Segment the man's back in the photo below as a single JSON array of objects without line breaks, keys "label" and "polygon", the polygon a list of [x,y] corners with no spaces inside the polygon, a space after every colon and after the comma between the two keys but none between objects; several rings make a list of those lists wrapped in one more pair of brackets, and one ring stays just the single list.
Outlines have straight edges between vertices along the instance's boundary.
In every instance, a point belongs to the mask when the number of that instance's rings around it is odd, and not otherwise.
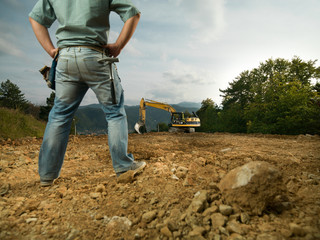
[{"label": "man's back", "polygon": [[134,15],[139,12],[130,2],[121,0],[42,0],[37,3],[30,15],[33,19],[49,28],[56,19],[60,23],[56,33],[58,47],[62,47],[80,45],[88,45],[101,46],[107,44],[107,35],[110,27],[109,18],[110,11],[116,11],[124,22],[128,19],[127,13],[129,12]]}]

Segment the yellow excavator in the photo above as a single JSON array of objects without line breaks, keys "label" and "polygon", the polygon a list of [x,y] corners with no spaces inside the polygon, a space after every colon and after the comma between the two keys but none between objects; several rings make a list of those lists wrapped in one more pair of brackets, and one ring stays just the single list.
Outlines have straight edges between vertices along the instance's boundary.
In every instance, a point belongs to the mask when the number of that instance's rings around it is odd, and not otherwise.
[{"label": "yellow excavator", "polygon": [[146,132],[146,106],[148,106],[164,110],[170,112],[171,116],[171,122],[169,125],[169,132],[190,132],[188,133],[195,132],[195,127],[200,127],[200,120],[198,116],[193,112],[193,116],[191,117],[185,117],[185,114],[182,112],[177,112],[173,107],[168,104],[159,102],[153,100],[149,100],[142,98],[140,102],[139,115],[139,121],[135,124],[134,128],[136,132],[140,134]]}]

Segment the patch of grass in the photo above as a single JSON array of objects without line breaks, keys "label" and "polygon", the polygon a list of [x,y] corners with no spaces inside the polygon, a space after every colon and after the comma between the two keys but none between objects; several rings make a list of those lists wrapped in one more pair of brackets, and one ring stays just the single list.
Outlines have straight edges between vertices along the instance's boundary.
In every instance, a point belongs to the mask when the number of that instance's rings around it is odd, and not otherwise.
[{"label": "patch of grass", "polygon": [[17,110],[10,109],[4,108],[0,108],[0,138],[9,139],[7,138],[14,139],[25,137],[42,137],[44,133],[46,123],[38,120],[33,117],[34,116],[24,114]]}]

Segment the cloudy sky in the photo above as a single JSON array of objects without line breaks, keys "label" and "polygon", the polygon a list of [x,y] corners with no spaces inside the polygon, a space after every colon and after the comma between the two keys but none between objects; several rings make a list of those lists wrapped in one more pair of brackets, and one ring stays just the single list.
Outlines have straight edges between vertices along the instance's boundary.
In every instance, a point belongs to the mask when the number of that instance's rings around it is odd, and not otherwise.
[{"label": "cloudy sky", "polygon": [[[199,102],[207,98],[213,99],[217,104],[221,104],[221,99],[219,89],[226,89],[229,82],[233,81],[242,71],[250,70],[270,58],[284,58],[290,60],[296,55],[306,61],[320,59],[320,0],[156,0],[133,0],[134,4],[138,7],[142,14],[137,30],[132,40],[119,57],[118,69],[124,86],[127,105],[138,104],[142,97],[154,100],[167,102],[172,104],[184,101]],[[46,85],[38,71],[42,66],[51,64],[51,59],[41,48],[34,36],[28,21],[28,14],[37,0],[0,0],[0,82],[10,79],[13,83],[17,84],[28,100],[36,104],[44,104],[51,91]],[[110,41],[114,41],[121,29],[122,23],[117,14],[111,14],[111,24]],[[97,103],[94,94],[90,91],[83,101],[82,105]],[[55,42],[54,34],[57,26],[55,23],[50,30],[53,41]]]}]

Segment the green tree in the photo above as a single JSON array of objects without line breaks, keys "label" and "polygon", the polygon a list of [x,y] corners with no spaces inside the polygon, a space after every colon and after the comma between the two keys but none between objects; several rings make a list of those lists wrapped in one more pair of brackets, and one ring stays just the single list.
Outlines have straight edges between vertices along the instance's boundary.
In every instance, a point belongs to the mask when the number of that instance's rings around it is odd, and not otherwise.
[{"label": "green tree", "polygon": [[223,94],[223,110],[221,116],[225,124],[224,129],[228,131],[228,126],[233,125],[239,126],[233,130],[252,132],[289,134],[308,133],[318,133],[320,128],[319,117],[320,114],[318,85],[312,86],[311,79],[320,79],[320,67],[315,66],[316,61],[310,61],[306,62],[295,56],[291,61],[283,59],[269,59],[265,63],[261,63],[259,67],[252,70],[243,72],[230,85],[226,90],[220,90]]},{"label": "green tree", "polygon": [[40,119],[47,121],[48,121],[48,116],[54,104],[55,94],[56,93],[52,91],[49,98],[46,99],[46,104],[47,104],[46,106],[42,106],[40,107],[40,111],[39,115]]},{"label": "green tree", "polygon": [[241,73],[240,74],[233,82],[229,83],[230,86],[226,89],[224,90],[218,89],[224,94],[222,95],[223,99],[222,104],[224,108],[229,108],[227,107],[232,106],[235,104],[240,105],[241,108],[244,108],[247,104],[251,102],[253,97],[253,93],[251,91],[252,85],[253,83],[251,74],[249,71],[245,71]]},{"label": "green tree", "polygon": [[23,93],[22,93],[17,85],[13,83],[9,80],[6,81],[1,83],[0,90],[0,106],[7,108],[14,109],[19,109],[25,111],[28,106],[28,102],[25,98]]},{"label": "green tree", "polygon": [[220,110],[219,108],[214,102],[211,98],[206,98],[208,99],[203,100],[201,104],[201,108],[197,111],[197,115],[199,116],[201,123],[200,128],[196,131],[211,132],[221,131],[220,122]]},{"label": "green tree", "polygon": [[169,129],[169,127],[167,123],[161,122],[159,123],[158,124],[158,128],[159,132],[167,132]]},{"label": "green tree", "polygon": [[318,82],[313,86],[313,90],[319,94],[320,96],[320,82]]}]

